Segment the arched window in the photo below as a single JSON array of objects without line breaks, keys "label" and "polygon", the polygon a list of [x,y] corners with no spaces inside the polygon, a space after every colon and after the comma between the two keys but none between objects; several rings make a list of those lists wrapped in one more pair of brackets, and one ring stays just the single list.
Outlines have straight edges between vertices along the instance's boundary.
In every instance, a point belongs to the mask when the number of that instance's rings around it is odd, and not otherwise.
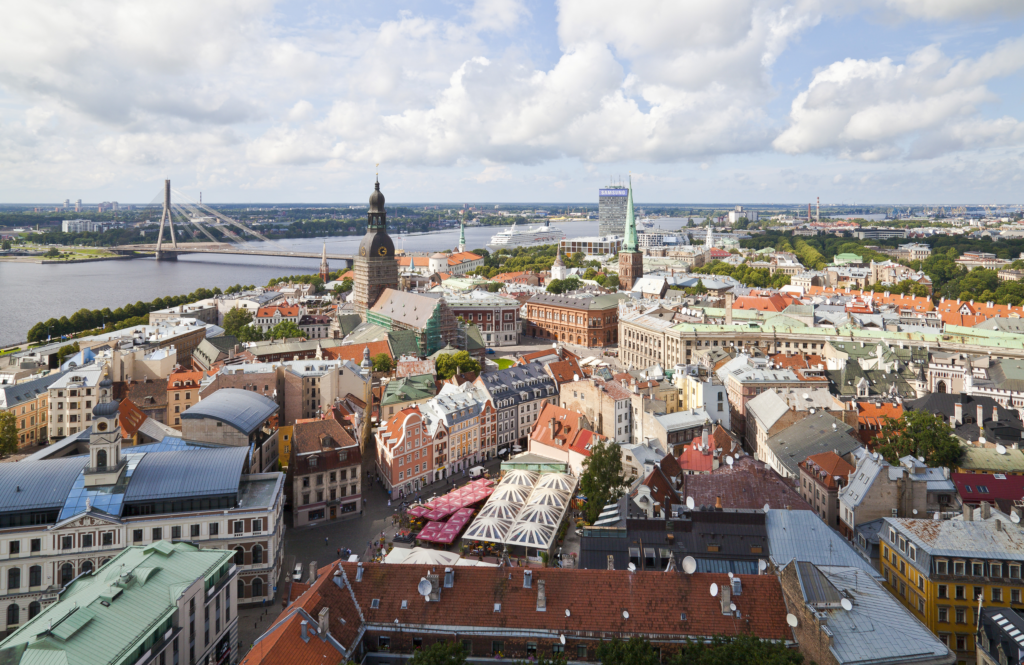
[{"label": "arched window", "polygon": [[245,597],[245,582],[241,579],[237,579],[237,596],[239,600]]},{"label": "arched window", "polygon": [[102,449],[97,452],[97,468],[105,468],[107,465],[107,451]]},{"label": "arched window", "polygon": [[41,606],[38,601],[34,601],[29,604],[29,619],[33,618],[39,614],[41,610]]},{"label": "arched window", "polygon": [[262,558],[263,548],[257,544],[252,547],[252,563],[257,564],[262,563]]},{"label": "arched window", "polygon": [[7,609],[7,627],[18,625],[20,622],[20,607],[15,603],[11,603]]},{"label": "arched window", "polygon": [[82,573],[88,573],[92,571],[93,569],[93,563],[90,561],[85,561],[82,565]]},{"label": "arched window", "polygon": [[257,577],[253,579],[252,584],[252,596],[255,598],[263,595],[263,591],[262,589],[263,583],[261,579]]},{"label": "arched window", "polygon": [[41,586],[41,566],[35,565],[37,566],[31,566],[29,570],[29,587],[37,587]]},{"label": "arched window", "polygon": [[21,570],[18,568],[12,568],[8,570],[7,583],[7,587],[9,590],[14,589],[20,589],[20,580]]},{"label": "arched window", "polygon": [[943,381],[939,381],[937,385],[937,392],[940,393],[946,393],[947,391],[946,383]]},{"label": "arched window", "polygon": [[61,566],[60,570],[61,578],[61,584],[65,585],[71,582],[74,577],[74,566],[70,563],[66,563]]},{"label": "arched window", "polygon": [[237,565],[244,565],[244,550],[240,547],[235,547],[234,563]]}]

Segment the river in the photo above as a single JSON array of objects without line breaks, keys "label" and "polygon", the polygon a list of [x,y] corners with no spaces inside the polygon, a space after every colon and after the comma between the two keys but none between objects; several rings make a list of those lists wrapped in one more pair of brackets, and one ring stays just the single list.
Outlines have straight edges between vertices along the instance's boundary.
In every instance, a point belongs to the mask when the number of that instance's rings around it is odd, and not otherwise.
[{"label": "river", "polygon": [[[319,260],[285,257],[214,255],[182,255],[178,261],[158,262],[150,258],[64,264],[44,264],[0,262],[0,346],[24,341],[28,330],[37,322],[70,315],[82,308],[91,309],[116,308],[132,302],[152,300],[159,297],[187,294],[201,287],[222,289],[235,284],[263,285],[275,277],[316,272]],[[456,229],[393,237],[397,249],[413,252],[435,251],[456,248],[460,231]],[[285,239],[274,242],[284,251],[321,252],[325,238]],[[508,227],[466,227],[467,249],[482,248],[492,236]],[[361,236],[326,237],[328,254],[355,254]],[[569,238],[596,235],[599,222],[592,220],[559,224]]]}]

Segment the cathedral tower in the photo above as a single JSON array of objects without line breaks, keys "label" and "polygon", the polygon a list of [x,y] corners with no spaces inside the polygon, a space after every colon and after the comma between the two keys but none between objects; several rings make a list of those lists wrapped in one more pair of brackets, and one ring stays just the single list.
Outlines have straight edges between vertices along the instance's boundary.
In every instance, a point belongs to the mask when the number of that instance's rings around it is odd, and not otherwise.
[{"label": "cathedral tower", "polygon": [[329,280],[329,269],[326,251],[326,242],[324,242],[323,247],[319,275],[323,284],[327,284]]},{"label": "cathedral tower", "polygon": [[394,245],[386,230],[385,199],[377,181],[369,200],[368,224],[366,234],[360,242],[358,253],[354,260],[353,301],[360,316],[365,322],[367,310],[373,307],[385,289],[398,289],[398,265],[395,256]]},{"label": "cathedral tower", "polygon": [[635,282],[643,276],[643,255],[639,250],[639,242],[635,219],[633,197],[630,179],[627,204],[626,224],[622,248],[619,254],[619,283],[622,290],[630,291]]}]

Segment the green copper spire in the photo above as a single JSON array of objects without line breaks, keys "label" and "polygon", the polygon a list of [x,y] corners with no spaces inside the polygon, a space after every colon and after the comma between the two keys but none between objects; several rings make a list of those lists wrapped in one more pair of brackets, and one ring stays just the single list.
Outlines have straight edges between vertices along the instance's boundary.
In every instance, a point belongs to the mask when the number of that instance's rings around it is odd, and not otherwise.
[{"label": "green copper spire", "polygon": [[459,248],[459,252],[465,252],[465,248],[466,244],[464,222],[464,216],[460,223],[460,231]]},{"label": "green copper spire", "polygon": [[623,246],[621,251],[628,252],[637,252],[639,245],[634,212],[633,198],[631,184],[631,176],[630,178],[627,206],[626,222]]}]

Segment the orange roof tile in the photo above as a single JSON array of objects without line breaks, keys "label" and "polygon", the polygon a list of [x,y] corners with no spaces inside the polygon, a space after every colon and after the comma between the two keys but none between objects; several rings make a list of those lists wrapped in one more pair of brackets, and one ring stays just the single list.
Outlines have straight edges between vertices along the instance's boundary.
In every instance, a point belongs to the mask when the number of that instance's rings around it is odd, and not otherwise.
[{"label": "orange roof tile", "polygon": [[358,366],[362,363],[364,348],[369,347],[371,358],[381,353],[386,354],[389,358],[393,358],[391,350],[387,341],[377,341],[360,344],[349,344],[325,348],[323,350],[323,354],[325,358],[332,359],[349,360]]},{"label": "orange roof tile", "polygon": [[833,451],[828,451],[809,457],[798,465],[817,479],[819,483],[830,489],[837,489],[841,483],[836,481],[835,477],[838,476],[843,479],[842,484],[856,468]]},{"label": "orange roof tile", "polygon": [[300,314],[300,307],[297,305],[272,305],[259,308],[255,318],[270,318],[279,312],[281,316],[286,318],[293,317],[298,317]]}]

